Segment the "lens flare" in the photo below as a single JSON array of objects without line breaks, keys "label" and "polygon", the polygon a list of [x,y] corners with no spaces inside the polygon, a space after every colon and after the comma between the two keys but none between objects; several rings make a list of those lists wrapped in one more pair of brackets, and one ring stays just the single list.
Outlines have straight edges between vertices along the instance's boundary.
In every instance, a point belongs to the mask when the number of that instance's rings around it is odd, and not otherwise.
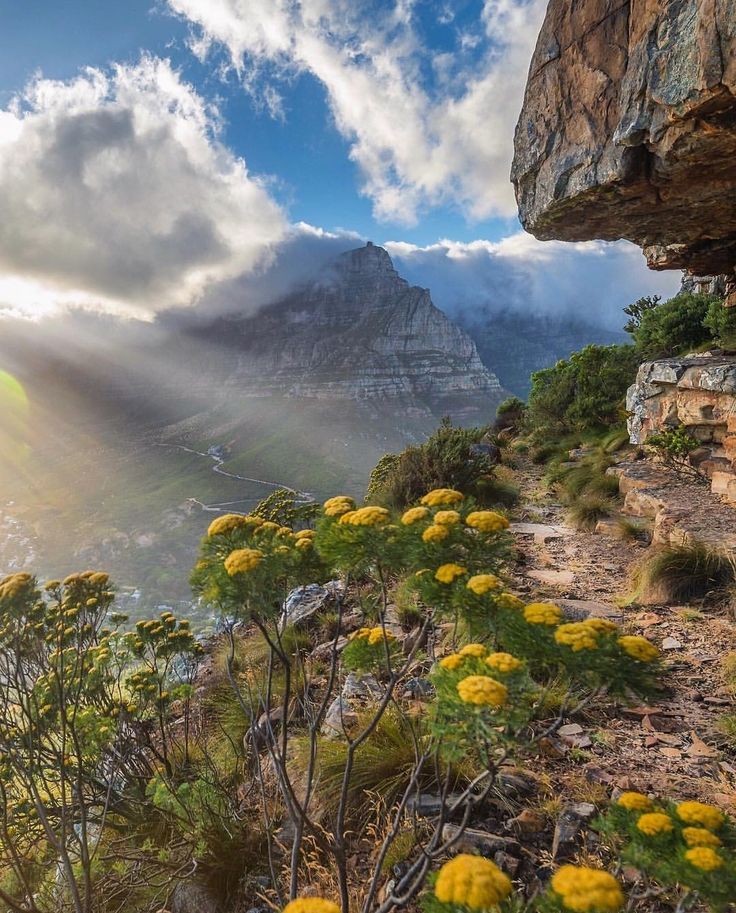
[{"label": "lens flare", "polygon": [[19,471],[29,455],[29,402],[23,385],[10,373],[0,369],[0,471]]}]

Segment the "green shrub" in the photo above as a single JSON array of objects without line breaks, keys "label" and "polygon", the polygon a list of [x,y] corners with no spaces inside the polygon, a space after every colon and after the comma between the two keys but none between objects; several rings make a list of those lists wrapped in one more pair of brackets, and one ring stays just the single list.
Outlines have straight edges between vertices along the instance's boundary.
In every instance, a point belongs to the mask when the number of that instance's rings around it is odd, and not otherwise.
[{"label": "green shrub", "polygon": [[730,307],[725,307],[720,299],[714,299],[709,306],[704,322],[704,324],[717,344],[724,348],[731,349],[736,347],[736,308]]},{"label": "green shrub", "polygon": [[669,300],[644,311],[641,315],[639,325],[633,328],[631,332],[638,352],[642,359],[655,359],[676,356],[701,347],[714,341],[714,333],[706,323],[707,318],[713,320],[711,308],[722,307],[722,300],[712,295],[699,293],[682,292]]},{"label": "green shrub", "polygon": [[474,496],[486,504],[508,504],[515,499],[514,491],[495,477],[494,468],[496,461],[495,446],[488,438],[488,428],[456,428],[447,417],[432,436],[423,444],[409,447],[400,454],[389,454],[383,457],[371,474],[366,499],[370,503],[401,509],[414,502],[425,492],[434,488],[449,487]]},{"label": "green shrub", "polygon": [[552,438],[574,433],[598,432],[618,422],[623,411],[623,402],[626,391],[633,381],[640,360],[633,346],[619,345],[603,346],[589,345],[553,366],[533,374],[527,414],[527,427],[539,438]]},{"label": "green shrub", "polygon": [[608,518],[616,507],[610,496],[590,493],[583,495],[573,500],[568,508],[567,514],[569,522],[578,529],[593,530],[600,519]]},{"label": "green shrub", "polygon": [[526,414],[527,407],[525,402],[516,396],[512,396],[503,401],[498,407],[496,417],[495,426],[497,430],[503,430],[507,429],[516,433],[522,427]]}]

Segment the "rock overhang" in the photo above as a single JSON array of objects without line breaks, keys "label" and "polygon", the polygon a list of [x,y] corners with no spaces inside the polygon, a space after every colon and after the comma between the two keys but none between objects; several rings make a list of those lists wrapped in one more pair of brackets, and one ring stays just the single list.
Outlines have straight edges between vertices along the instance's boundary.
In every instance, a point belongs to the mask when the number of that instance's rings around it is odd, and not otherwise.
[{"label": "rock overhang", "polygon": [[627,239],[643,246],[649,265],[656,269],[682,268],[698,274],[733,273],[736,262],[736,0],[587,0],[572,4],[567,0],[551,0],[530,68],[524,103],[517,127],[512,173],[522,225],[538,238],[574,241]]}]

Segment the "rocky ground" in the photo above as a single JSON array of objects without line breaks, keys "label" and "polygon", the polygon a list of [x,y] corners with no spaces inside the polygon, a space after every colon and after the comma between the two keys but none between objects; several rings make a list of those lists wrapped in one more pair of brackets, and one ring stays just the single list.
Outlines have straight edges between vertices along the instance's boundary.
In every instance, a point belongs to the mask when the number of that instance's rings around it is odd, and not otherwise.
[{"label": "rocky ground", "polygon": [[661,647],[667,667],[666,694],[645,706],[599,706],[560,732],[560,745],[555,745],[546,771],[562,794],[575,799],[575,788],[585,790],[573,768],[592,786],[598,784],[612,790],[634,789],[649,793],[712,802],[733,813],[736,809],[736,743],[722,735],[722,718],[734,711],[734,695],[723,663],[736,646],[736,632],[727,593],[697,605],[638,605],[630,602],[632,572],[644,555],[644,545],[565,526],[563,505],[544,487],[541,468],[525,462],[518,470],[524,496],[513,527],[519,553],[518,572],[523,590],[556,602],[572,612],[589,612],[611,618],[623,624],[629,633],[643,634]]}]

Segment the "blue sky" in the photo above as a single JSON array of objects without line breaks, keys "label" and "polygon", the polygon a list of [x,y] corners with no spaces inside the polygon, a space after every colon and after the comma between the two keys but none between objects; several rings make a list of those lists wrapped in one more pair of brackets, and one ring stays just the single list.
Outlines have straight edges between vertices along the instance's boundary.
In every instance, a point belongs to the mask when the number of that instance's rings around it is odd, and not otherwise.
[{"label": "blue sky", "polygon": [[[468,241],[478,237],[497,239],[519,227],[516,218],[470,219],[452,205],[431,206],[424,211],[419,225],[399,226],[390,219],[374,219],[371,200],[359,192],[359,169],[349,158],[349,144],[334,126],[323,85],[308,72],[291,77],[281,88],[285,95],[283,119],[274,118],[241,88],[235,73],[223,78],[217,69],[226,55],[217,48],[205,63],[198,61],[187,45],[192,27],[163,3],[146,0],[129,0],[125,3],[99,0],[0,0],[0,105],[9,101],[39,70],[49,79],[68,80],[85,66],[104,67],[113,62],[136,63],[142,51],[168,58],[201,95],[218,101],[224,120],[224,139],[254,173],[272,178],[272,194],[284,205],[293,221],[306,221],[331,230],[346,228],[378,241],[399,238],[423,246],[447,237]],[[452,20],[444,24],[442,10],[449,4],[419,3],[416,9],[417,28],[427,46],[439,53],[454,51],[458,31],[476,24],[483,3],[454,0]],[[428,66],[423,72],[428,86],[433,82],[433,71]]]},{"label": "blue sky", "polygon": [[[605,245],[544,245],[520,231],[509,178],[513,137],[529,61],[547,2],[541,0],[214,0],[0,0],[0,295],[0,310],[38,315],[71,305],[147,315],[176,306],[253,308],[303,275],[306,268],[363,238],[387,245],[405,275],[419,284],[432,275],[441,307],[451,310],[471,301],[511,308],[533,287],[533,309],[574,311],[590,298],[590,288],[576,288],[575,275],[605,291],[605,320],[616,327],[629,295],[673,292],[677,279],[648,273],[638,252]],[[529,274],[543,263],[549,283]],[[628,265],[625,283],[621,281],[621,256]]]}]

